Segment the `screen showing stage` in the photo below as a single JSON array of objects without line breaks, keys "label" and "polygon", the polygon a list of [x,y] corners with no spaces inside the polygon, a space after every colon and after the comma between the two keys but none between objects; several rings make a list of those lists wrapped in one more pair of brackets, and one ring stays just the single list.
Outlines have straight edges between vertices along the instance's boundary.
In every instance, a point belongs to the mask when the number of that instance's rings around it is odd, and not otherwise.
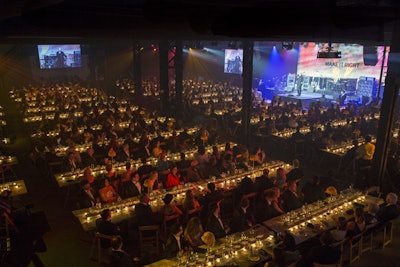
[{"label": "screen showing stage", "polygon": [[[358,44],[333,43],[328,45],[328,43],[318,43],[308,42],[300,46],[299,63],[298,61],[297,73],[300,73],[306,76],[332,78],[333,79],[357,79],[360,77],[373,77],[378,80],[380,79],[381,71],[384,58],[385,48],[384,46],[365,47]],[[319,53],[323,51],[327,52],[330,46],[332,53],[327,57],[318,57]],[[387,64],[385,61],[383,73],[386,73]],[[338,54],[334,52],[340,52],[340,57],[335,58],[334,55]],[[389,52],[388,46],[385,53]]]},{"label": "screen showing stage", "polygon": [[243,70],[243,49],[225,49],[224,68],[224,73],[242,74]]},{"label": "screen showing stage", "polygon": [[44,45],[37,45],[38,50],[38,54],[40,65],[40,69],[52,69],[73,68],[77,68],[82,67],[81,56],[81,46],[78,44],[48,44]]}]

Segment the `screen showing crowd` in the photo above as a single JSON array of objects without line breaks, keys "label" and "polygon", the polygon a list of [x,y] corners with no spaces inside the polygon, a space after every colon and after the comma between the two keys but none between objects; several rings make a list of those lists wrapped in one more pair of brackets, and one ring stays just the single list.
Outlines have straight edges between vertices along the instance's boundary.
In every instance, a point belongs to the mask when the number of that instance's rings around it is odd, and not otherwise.
[{"label": "screen showing crowd", "polygon": [[40,65],[40,69],[47,69],[68,68],[76,68],[82,66],[81,57],[81,48],[79,44],[61,44],[51,45],[48,44],[44,45],[38,45],[38,53]]}]

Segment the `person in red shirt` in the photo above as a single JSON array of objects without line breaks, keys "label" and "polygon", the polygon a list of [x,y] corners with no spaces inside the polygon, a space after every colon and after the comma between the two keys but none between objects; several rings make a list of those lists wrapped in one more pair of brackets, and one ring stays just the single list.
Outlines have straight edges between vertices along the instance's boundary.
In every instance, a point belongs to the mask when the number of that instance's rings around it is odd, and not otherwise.
[{"label": "person in red shirt", "polygon": [[177,166],[175,166],[175,165],[171,167],[170,172],[167,177],[166,187],[169,188],[176,187],[174,186],[179,186],[181,183],[180,178],[180,174],[179,174]]}]

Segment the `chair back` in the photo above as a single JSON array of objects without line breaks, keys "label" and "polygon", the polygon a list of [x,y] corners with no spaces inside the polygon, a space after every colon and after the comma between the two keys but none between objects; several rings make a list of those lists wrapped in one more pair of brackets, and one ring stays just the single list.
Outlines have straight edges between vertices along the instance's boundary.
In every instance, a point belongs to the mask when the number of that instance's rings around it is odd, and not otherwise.
[{"label": "chair back", "polygon": [[364,233],[365,232],[360,232],[360,233],[354,236],[349,238],[348,242],[349,248],[349,256],[350,254],[349,260],[349,264],[351,265],[355,262],[360,259],[362,248],[362,236]]},{"label": "chair back", "polygon": [[[104,263],[108,264],[109,262],[110,247],[104,247],[104,245],[102,245],[102,241],[107,240],[109,244],[114,236],[115,235],[108,235],[97,232],[96,232],[94,236],[94,237],[90,254],[89,258],[91,259],[95,259],[99,264]],[[97,254],[95,258],[94,256],[94,252],[96,249],[97,246]]]},{"label": "chair back", "polygon": [[145,254],[147,257],[149,253],[157,257],[160,256],[160,226],[158,225],[145,225],[141,226],[138,226],[139,236],[140,253],[143,259]]}]

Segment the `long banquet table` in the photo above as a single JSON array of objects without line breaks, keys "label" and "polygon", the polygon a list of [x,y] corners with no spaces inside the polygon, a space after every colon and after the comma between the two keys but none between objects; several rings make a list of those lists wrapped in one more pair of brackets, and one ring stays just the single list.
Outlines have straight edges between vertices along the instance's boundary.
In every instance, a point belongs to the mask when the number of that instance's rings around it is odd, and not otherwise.
[{"label": "long banquet table", "polygon": [[286,213],[263,222],[265,226],[273,231],[277,234],[287,232],[291,233],[294,237],[297,245],[308,240],[324,231],[335,227],[335,221],[339,216],[343,216],[348,220],[354,217],[353,208],[358,205],[365,208],[369,202],[374,202],[378,204],[382,204],[384,200],[369,195],[365,195],[361,192],[350,188],[343,191],[336,197],[329,197],[324,201],[318,201],[304,206],[296,210]]},{"label": "long banquet table", "polygon": [[223,238],[217,239],[214,246],[208,248],[205,246],[203,247],[207,250],[206,254],[190,252],[185,253],[183,256],[170,259],[163,259],[144,266],[148,267],[154,267],[191,266],[239,266],[248,267],[258,265],[271,259],[272,249],[277,245],[272,231],[268,230],[264,225],[256,225],[251,228],[243,232],[234,233]]},{"label": "long banquet table", "polygon": [[[54,175],[59,187],[67,186],[73,184],[79,183],[82,178],[84,173],[84,169],[81,169],[70,172],[59,173]],[[98,177],[106,173],[106,165],[98,165],[91,168],[94,176]],[[117,174],[121,174],[126,170],[125,166],[127,162],[114,162],[113,166],[113,170],[117,172]],[[180,157],[179,153],[166,154],[166,160],[173,162],[179,161]],[[193,159],[195,154],[197,150],[193,149],[194,150],[190,150],[184,151],[186,159]],[[140,159],[135,161],[131,161],[131,167],[137,169],[144,164]],[[151,157],[147,159],[146,165],[147,164],[155,166],[158,159],[154,157]],[[225,143],[219,144],[217,146],[220,152],[225,147]],[[206,146],[206,152],[211,153],[212,151],[212,146]],[[231,143],[231,146],[236,145],[235,143]]]},{"label": "long banquet table", "polygon": [[[168,191],[164,190],[159,190],[153,191],[150,195],[150,204],[153,210],[155,211],[159,210],[164,203],[163,200],[165,194],[169,193],[174,195],[174,202],[175,200],[177,205],[183,203],[186,191],[190,189],[193,190],[196,195],[200,195],[204,194],[208,183],[212,181],[216,184],[217,189],[221,188],[225,190],[230,190],[236,187],[238,183],[245,177],[247,176],[254,179],[258,176],[261,176],[264,168],[268,167],[270,170],[270,175],[274,175],[279,167],[290,168],[290,165],[280,161],[271,161],[265,165],[249,170],[249,171],[237,173],[217,179],[213,178],[196,183],[189,183],[184,186],[178,187]],[[111,210],[111,214],[112,222],[119,223],[123,221],[123,220],[134,219],[135,215],[135,205],[140,202],[137,197],[133,197],[116,202],[107,204],[99,205],[96,207],[81,209],[72,211],[74,215],[80,222],[84,231],[91,231],[95,229],[95,221],[100,217],[100,213],[103,209],[108,208]]]}]

